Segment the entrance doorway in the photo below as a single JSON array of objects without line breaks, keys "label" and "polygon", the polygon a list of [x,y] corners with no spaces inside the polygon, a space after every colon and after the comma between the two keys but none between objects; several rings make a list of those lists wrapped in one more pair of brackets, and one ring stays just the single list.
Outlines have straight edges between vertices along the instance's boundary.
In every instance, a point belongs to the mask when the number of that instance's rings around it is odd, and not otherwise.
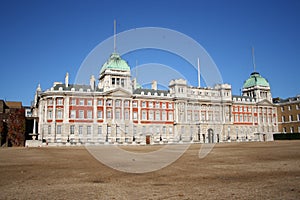
[{"label": "entrance doorway", "polygon": [[146,143],[147,145],[151,143],[149,142],[151,142],[150,135],[146,135]]},{"label": "entrance doorway", "polygon": [[213,129],[209,128],[211,129],[208,129],[208,143],[214,143],[214,133]]}]

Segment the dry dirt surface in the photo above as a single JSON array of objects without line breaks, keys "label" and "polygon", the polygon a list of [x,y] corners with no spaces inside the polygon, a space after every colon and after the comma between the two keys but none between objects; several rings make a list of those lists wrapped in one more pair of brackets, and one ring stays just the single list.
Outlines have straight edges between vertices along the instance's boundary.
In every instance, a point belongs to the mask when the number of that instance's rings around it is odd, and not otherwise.
[{"label": "dry dirt surface", "polygon": [[[300,141],[274,141],[276,142],[230,143],[216,144],[211,152],[204,159],[199,159],[198,154],[201,144],[194,144],[174,163],[160,170],[148,173],[134,174],[117,171],[106,166],[97,160],[83,147],[51,147],[29,148],[0,148],[0,199],[265,199],[300,199]],[[134,146],[129,147],[121,147],[131,151],[151,151],[161,147],[153,146]]]}]

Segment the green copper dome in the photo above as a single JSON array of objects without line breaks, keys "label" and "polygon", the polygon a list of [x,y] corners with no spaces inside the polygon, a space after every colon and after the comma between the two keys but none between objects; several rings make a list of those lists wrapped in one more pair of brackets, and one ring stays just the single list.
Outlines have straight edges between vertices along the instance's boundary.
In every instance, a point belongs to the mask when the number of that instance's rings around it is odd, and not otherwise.
[{"label": "green copper dome", "polygon": [[110,57],[103,65],[101,69],[100,74],[106,70],[106,69],[110,69],[124,71],[130,71],[130,68],[126,61],[121,58],[119,54],[115,53],[112,53]]},{"label": "green copper dome", "polygon": [[244,83],[243,88],[247,88],[256,86],[269,87],[270,87],[270,86],[267,80],[261,76],[258,72],[253,72],[253,74],[252,72],[250,76]]}]

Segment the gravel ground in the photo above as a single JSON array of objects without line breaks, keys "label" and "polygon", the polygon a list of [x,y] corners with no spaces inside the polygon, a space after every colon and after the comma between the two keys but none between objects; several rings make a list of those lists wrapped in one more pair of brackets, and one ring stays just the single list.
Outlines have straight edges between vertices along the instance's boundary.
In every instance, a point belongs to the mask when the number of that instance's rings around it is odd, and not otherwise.
[{"label": "gravel ground", "polygon": [[[97,160],[83,147],[51,147],[29,148],[0,148],[0,199],[133,199],[265,199],[300,199],[300,141],[276,141],[272,142],[230,143],[216,144],[210,153],[205,158],[199,159],[198,155],[201,144],[194,144],[174,163],[160,170],[148,173],[134,174],[117,171],[106,166]],[[123,149],[136,152],[147,152],[156,150],[162,146],[122,146]]]}]

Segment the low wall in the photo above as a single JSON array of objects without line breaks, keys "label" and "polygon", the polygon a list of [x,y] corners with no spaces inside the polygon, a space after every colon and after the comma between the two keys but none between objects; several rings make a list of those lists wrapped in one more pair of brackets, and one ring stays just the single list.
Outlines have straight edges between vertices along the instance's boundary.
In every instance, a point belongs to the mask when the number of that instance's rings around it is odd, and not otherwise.
[{"label": "low wall", "polygon": [[275,133],[277,134],[273,134],[274,141],[275,140],[300,140],[300,133]]}]

